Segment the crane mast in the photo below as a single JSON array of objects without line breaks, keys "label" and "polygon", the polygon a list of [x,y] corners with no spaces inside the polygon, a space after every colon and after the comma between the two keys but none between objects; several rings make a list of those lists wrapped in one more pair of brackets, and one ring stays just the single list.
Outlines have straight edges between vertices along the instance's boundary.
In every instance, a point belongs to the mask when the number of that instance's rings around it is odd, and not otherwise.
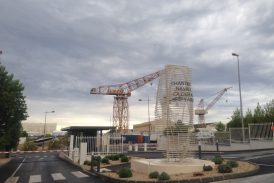
[{"label": "crane mast", "polygon": [[205,114],[207,114],[209,109],[211,109],[219,99],[223,96],[225,92],[227,92],[228,88],[229,89],[233,87],[230,87],[226,88],[222,89],[224,90],[219,91],[217,96],[205,107],[204,103],[204,99],[201,99],[199,102],[197,109],[195,111],[195,115],[198,115],[198,123],[200,127],[205,127]]},{"label": "crane mast", "polygon": [[119,132],[125,133],[128,130],[129,126],[129,110],[128,97],[132,96],[131,95],[131,92],[141,87],[159,77],[162,71],[163,70],[161,70],[136,79],[135,79],[125,83],[113,85],[106,85],[91,89],[90,94],[99,95],[114,95],[113,110],[113,125],[117,128],[115,129]]}]

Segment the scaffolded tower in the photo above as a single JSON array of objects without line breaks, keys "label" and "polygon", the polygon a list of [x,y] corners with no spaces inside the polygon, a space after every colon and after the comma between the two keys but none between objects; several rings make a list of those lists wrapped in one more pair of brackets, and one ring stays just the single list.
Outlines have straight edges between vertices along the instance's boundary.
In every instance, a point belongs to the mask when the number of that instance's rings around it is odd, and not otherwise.
[{"label": "scaffolded tower", "polygon": [[183,161],[183,159],[190,156],[189,150],[190,142],[190,129],[193,125],[193,99],[191,85],[191,71],[188,67],[184,66],[171,65],[167,65],[162,73],[161,73],[158,87],[156,103],[155,112],[155,119],[166,125],[164,132],[167,138],[166,151],[166,157],[169,162]]}]

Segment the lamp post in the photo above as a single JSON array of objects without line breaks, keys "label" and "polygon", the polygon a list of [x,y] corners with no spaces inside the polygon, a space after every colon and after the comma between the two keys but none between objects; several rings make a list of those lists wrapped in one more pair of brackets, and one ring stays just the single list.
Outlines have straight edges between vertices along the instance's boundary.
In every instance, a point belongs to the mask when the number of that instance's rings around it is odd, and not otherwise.
[{"label": "lamp post", "polygon": [[[47,112],[45,112],[45,117],[44,128],[43,133],[44,139],[45,141],[46,131],[46,126],[47,114],[51,113],[55,113],[54,109],[53,111]],[[44,150],[44,140],[43,143],[42,150]]]},{"label": "lamp post", "polygon": [[1,56],[3,53],[2,49],[1,51],[0,49],[0,65],[1,63]]},{"label": "lamp post", "polygon": [[233,53],[232,52],[232,56],[233,56],[237,57],[238,67],[238,77],[239,89],[240,105],[240,111],[241,119],[242,129],[243,143],[245,142],[245,133],[244,129],[243,114],[242,103],[241,88],[240,73],[239,57],[239,54]]},{"label": "lamp post", "polygon": [[151,134],[151,127],[150,116],[150,112],[149,108],[150,104],[149,102],[152,100],[149,99],[149,95],[147,100],[139,99],[139,101],[147,101],[148,103],[148,115],[149,129],[149,137]]}]

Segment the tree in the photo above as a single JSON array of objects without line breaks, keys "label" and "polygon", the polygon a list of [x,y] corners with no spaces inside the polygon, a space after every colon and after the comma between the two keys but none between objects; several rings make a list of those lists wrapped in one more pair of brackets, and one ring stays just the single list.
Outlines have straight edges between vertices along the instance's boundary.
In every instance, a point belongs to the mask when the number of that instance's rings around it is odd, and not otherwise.
[{"label": "tree", "polygon": [[232,118],[230,122],[228,123],[227,124],[227,128],[237,127],[241,127],[242,126],[241,121],[240,111],[241,110],[237,109],[232,113],[234,114],[230,117]]},{"label": "tree", "polygon": [[245,126],[248,126],[248,124],[253,123],[254,123],[254,118],[252,113],[250,109],[248,109],[244,118],[244,122]]},{"label": "tree", "polygon": [[218,122],[216,125],[215,129],[219,132],[221,132],[225,131],[225,124],[221,123],[223,122]]},{"label": "tree", "polygon": [[23,96],[23,92],[24,88],[23,84],[18,80],[15,80],[12,74],[10,74],[6,71],[5,67],[0,64],[0,150],[10,150],[10,148],[16,148],[17,146],[20,135],[20,131],[22,127],[21,121],[26,119],[28,115],[27,114],[27,107],[25,101],[25,96]]},{"label": "tree", "polygon": [[254,110],[254,116],[253,114],[254,119],[254,123],[264,123],[265,121],[265,112],[264,110],[258,102],[257,105],[255,109]]},{"label": "tree", "polygon": [[264,106],[265,116],[265,122],[272,122],[274,118],[274,100],[272,100]]}]

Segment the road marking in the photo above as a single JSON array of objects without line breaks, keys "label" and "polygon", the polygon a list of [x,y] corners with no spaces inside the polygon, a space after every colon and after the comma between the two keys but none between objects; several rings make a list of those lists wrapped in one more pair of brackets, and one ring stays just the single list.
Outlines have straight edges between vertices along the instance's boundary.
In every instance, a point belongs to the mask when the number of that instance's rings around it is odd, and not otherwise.
[{"label": "road marking", "polygon": [[48,157],[49,156],[45,155],[44,158]]},{"label": "road marking", "polygon": [[29,181],[29,183],[36,183],[41,182],[41,175],[31,175]]},{"label": "road marking", "polygon": [[38,160],[43,160],[45,158],[41,158]]},{"label": "road marking", "polygon": [[51,174],[51,175],[54,181],[61,180],[65,180],[66,178],[60,173],[55,173]]},{"label": "road marking", "polygon": [[20,168],[25,160],[26,158],[23,159],[23,160],[17,168],[13,173],[11,176],[11,177],[15,177],[14,176]]},{"label": "road marking", "polygon": [[274,154],[269,154],[267,155],[262,155],[253,157],[245,158],[242,160],[247,160],[258,159],[263,158],[270,157],[274,156]]},{"label": "road marking", "polygon": [[41,156],[35,156],[35,158],[39,158]]},{"label": "road marking", "polygon": [[71,174],[72,174],[78,178],[80,178],[89,177],[89,176],[85,174],[80,171],[74,171],[76,172],[71,172]]},{"label": "road marking", "polygon": [[7,183],[17,183],[17,182],[19,178],[20,177],[10,177],[4,182]]},{"label": "road marking", "polygon": [[274,165],[262,164],[256,164],[262,166],[267,166],[274,167]]}]

